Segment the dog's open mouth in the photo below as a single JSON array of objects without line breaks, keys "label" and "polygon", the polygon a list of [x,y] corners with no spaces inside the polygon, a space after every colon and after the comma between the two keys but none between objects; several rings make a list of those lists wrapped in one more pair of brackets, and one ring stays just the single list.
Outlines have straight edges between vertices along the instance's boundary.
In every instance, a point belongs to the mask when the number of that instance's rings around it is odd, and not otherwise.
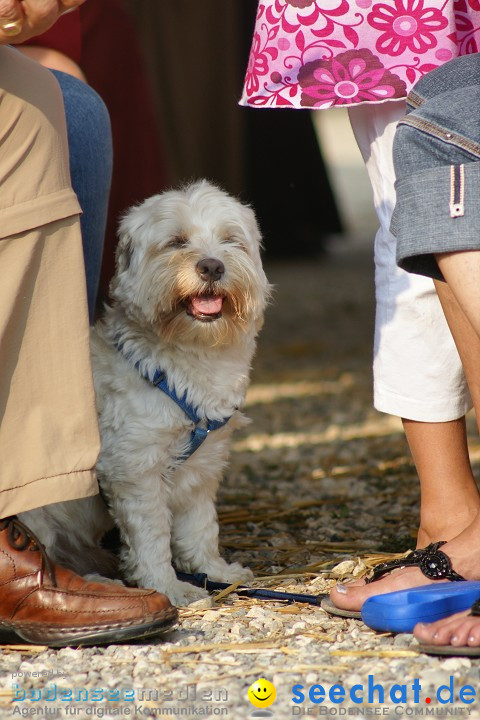
[{"label": "dog's open mouth", "polygon": [[186,307],[187,313],[196,319],[205,322],[209,322],[220,318],[222,314],[222,308],[224,297],[217,295],[203,295],[191,297],[187,302]]}]

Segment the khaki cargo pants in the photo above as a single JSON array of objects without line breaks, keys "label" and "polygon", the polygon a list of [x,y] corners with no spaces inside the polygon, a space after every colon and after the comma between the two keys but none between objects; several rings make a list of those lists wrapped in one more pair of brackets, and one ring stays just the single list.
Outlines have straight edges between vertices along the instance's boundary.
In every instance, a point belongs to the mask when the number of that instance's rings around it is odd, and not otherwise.
[{"label": "khaki cargo pants", "polygon": [[87,496],[98,492],[94,469],[99,449],[99,440],[89,354],[88,320],[78,201],[70,186],[68,155],[62,97],[57,83],[52,75],[10,47],[1,46],[0,51],[0,518],[54,502]]}]

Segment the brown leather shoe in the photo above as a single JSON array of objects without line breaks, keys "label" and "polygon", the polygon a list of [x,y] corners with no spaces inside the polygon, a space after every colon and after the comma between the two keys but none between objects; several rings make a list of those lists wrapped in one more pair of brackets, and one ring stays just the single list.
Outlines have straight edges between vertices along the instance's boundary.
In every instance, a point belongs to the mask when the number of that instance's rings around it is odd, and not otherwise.
[{"label": "brown leather shoe", "polygon": [[53,565],[40,542],[26,526],[15,517],[0,520],[0,640],[6,632],[11,641],[12,631],[18,640],[55,647],[97,645],[150,637],[166,631],[174,626],[178,618],[177,612],[166,596],[151,590],[127,588],[114,583],[98,583],[88,582],[69,570]]}]

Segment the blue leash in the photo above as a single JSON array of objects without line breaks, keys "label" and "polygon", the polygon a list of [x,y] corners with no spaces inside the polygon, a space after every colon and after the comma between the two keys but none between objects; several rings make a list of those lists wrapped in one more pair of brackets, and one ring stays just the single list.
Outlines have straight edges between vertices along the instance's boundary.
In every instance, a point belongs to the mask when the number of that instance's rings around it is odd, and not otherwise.
[{"label": "blue leash", "polygon": [[[319,606],[322,600],[327,597],[327,594],[312,595],[310,594],[300,594],[277,591],[273,591],[262,588],[251,588],[242,586],[235,589],[235,593],[241,596],[256,598],[260,599],[293,602],[306,603]],[[208,579],[207,575],[203,573],[189,574],[176,571],[177,578],[203,588],[210,592],[218,590],[223,590],[230,587],[231,583],[227,583],[215,582]]]}]

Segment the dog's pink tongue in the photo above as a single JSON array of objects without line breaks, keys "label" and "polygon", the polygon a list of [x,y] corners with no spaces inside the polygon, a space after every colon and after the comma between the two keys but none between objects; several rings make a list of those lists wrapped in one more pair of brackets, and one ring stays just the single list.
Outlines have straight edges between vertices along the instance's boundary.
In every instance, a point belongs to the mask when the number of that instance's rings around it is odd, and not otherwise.
[{"label": "dog's pink tongue", "polygon": [[207,315],[213,315],[221,312],[223,300],[222,296],[200,296],[192,298],[192,306],[195,312]]}]

